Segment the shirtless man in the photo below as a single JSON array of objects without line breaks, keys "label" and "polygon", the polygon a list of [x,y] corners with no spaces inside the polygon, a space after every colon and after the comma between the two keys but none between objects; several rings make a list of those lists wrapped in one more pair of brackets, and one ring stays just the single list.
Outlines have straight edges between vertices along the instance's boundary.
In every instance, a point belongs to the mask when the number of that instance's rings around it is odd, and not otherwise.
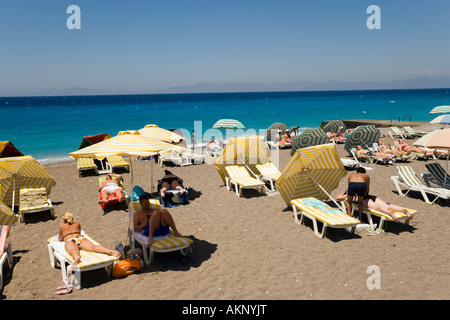
[{"label": "shirtless man", "polygon": [[352,212],[350,204],[353,202],[353,198],[357,195],[357,200],[359,212],[362,213],[364,206],[363,202],[365,196],[369,194],[370,183],[370,179],[366,172],[365,168],[359,167],[356,172],[349,175],[348,182],[348,188],[347,192],[348,196],[347,195],[348,200],[346,203],[347,212],[350,217]]},{"label": "shirtless man", "polygon": [[[104,204],[109,203],[107,199],[109,194],[114,194],[119,198],[119,202],[123,202],[126,198],[123,194],[122,190],[119,186],[119,184],[122,179],[122,175],[116,174],[109,174],[105,177],[107,178],[99,184],[98,190],[101,194],[101,199],[98,204]],[[116,179],[111,178],[114,176]]]},{"label": "shirtless man", "polygon": [[149,246],[154,243],[153,237],[160,236],[164,236],[169,234],[169,227],[171,227],[176,237],[183,237],[178,231],[176,227],[172,216],[166,209],[162,209],[150,208],[149,196],[145,195],[141,195],[139,199],[141,209],[135,212],[134,217],[134,230],[137,232],[142,232],[146,236],[148,236],[148,244]]}]

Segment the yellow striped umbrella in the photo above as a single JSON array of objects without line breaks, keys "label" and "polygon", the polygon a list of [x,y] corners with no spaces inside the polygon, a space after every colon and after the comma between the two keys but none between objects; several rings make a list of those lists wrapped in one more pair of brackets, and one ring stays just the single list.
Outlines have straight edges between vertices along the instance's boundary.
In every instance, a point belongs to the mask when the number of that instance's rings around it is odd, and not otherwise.
[{"label": "yellow striped umbrella", "polygon": [[341,179],[346,175],[346,171],[337,153],[336,146],[332,143],[298,149],[291,159],[279,178],[276,183],[276,188],[282,196],[286,204],[290,207],[290,201],[298,198],[313,197],[324,200],[329,200],[331,191],[337,188]]},{"label": "yellow striped umbrella", "polygon": [[148,124],[150,125],[147,125],[143,128],[138,130],[141,135],[158,140],[159,140],[171,143],[179,143],[186,138],[169,130],[164,129],[159,127],[158,126],[153,124]]},{"label": "yellow striped umbrella", "polygon": [[10,226],[10,227],[19,221],[19,219],[9,207],[1,201],[0,202],[0,226],[5,225]]},{"label": "yellow striped umbrella", "polygon": [[256,172],[254,167],[258,164],[265,164],[270,162],[264,145],[259,136],[252,136],[248,137],[236,137],[229,140],[222,152],[215,162],[215,166],[224,183],[226,183],[225,178],[227,175],[225,168],[228,165],[244,164],[248,166],[252,172]]},{"label": "yellow striped umbrella", "polygon": [[14,195],[18,195],[21,188],[30,187],[45,187],[48,196],[50,193],[51,189],[56,183],[51,174],[46,170],[44,166],[37,161],[31,156],[26,156],[4,158],[0,159],[0,179],[1,187],[0,198],[6,205],[13,206],[13,197],[14,199],[14,205],[19,205],[19,197]]}]

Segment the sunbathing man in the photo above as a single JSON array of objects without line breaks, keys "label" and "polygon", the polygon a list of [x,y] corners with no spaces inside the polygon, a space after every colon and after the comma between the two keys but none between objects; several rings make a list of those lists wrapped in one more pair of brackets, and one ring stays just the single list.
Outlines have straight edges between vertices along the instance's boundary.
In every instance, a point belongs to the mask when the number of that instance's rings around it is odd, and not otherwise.
[{"label": "sunbathing man", "polygon": [[282,145],[288,143],[283,139],[282,132],[282,131],[278,129],[277,134],[274,139],[275,144],[278,145]]},{"label": "sunbathing man", "polygon": [[141,209],[135,212],[134,217],[134,230],[137,232],[142,232],[146,236],[148,236],[148,244],[149,246],[154,243],[153,238],[157,236],[164,236],[169,234],[169,227],[171,227],[176,237],[183,237],[178,231],[175,225],[173,218],[169,212],[165,209],[155,209],[150,207],[149,197],[146,195],[141,195],[139,199]]},{"label": "sunbathing man", "polygon": [[289,129],[286,129],[284,134],[283,136],[283,140],[287,143],[292,143],[293,141],[293,140],[289,132]]},{"label": "sunbathing man", "polygon": [[408,144],[402,139],[400,139],[398,140],[399,150],[406,152],[406,154],[411,154],[409,153],[414,152],[426,155],[426,156],[430,156],[433,155],[436,150],[426,150],[420,147],[414,147],[409,144]]},{"label": "sunbathing man", "polygon": [[175,189],[180,191],[181,196],[184,192],[183,186],[179,185],[183,183],[183,179],[180,178],[175,175],[174,175],[168,170],[164,170],[165,174],[165,175],[160,181],[159,179],[157,183],[161,185],[161,189],[160,193],[161,197],[165,197],[165,192],[170,189]]},{"label": "sunbathing man", "polygon": [[[401,212],[405,214],[411,220],[413,216],[411,212],[405,208],[393,204],[387,203],[380,198],[376,196],[370,195],[365,195],[363,202],[364,207],[365,207],[387,214],[392,217],[392,218],[396,223],[399,219],[395,216],[394,212]],[[339,194],[335,200],[342,201],[347,199],[347,192]],[[360,215],[362,214],[360,211]]]},{"label": "sunbathing man", "polygon": [[[105,204],[109,202],[107,198],[110,194],[114,194],[119,198],[119,202],[123,202],[126,198],[123,194],[122,190],[119,186],[119,184],[122,179],[122,175],[116,174],[108,174],[105,179],[105,180],[100,183],[98,189],[98,190],[101,194],[101,199],[98,204]],[[114,176],[116,179],[111,178]]]},{"label": "sunbathing man", "polygon": [[103,253],[120,258],[121,255],[120,252],[114,250],[110,250],[100,245],[96,245],[81,235],[81,227],[79,222],[75,222],[72,214],[67,212],[62,216],[63,224],[59,228],[58,241],[65,241],[65,251],[72,256],[74,260],[72,264],[73,268],[77,266],[81,259],[80,250],[90,251],[99,253]]},{"label": "sunbathing man", "polygon": [[[361,145],[358,145],[357,148],[357,158],[367,158],[369,154],[367,154],[371,151],[367,149],[363,149]],[[389,155],[379,152],[374,152],[373,155],[379,158],[384,159],[391,159],[395,158],[395,155]]]}]

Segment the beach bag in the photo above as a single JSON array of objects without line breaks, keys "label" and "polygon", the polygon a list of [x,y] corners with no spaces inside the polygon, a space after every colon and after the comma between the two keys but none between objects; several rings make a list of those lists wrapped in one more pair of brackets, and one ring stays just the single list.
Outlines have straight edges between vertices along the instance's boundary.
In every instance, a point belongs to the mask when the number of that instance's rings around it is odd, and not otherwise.
[{"label": "beach bag", "polygon": [[140,270],[141,266],[141,264],[138,259],[134,260],[129,259],[131,258],[127,258],[116,263],[113,269],[112,275],[117,278],[120,277],[126,276]]},{"label": "beach bag", "polygon": [[132,195],[133,201],[139,201],[139,197],[142,195],[143,195],[147,193],[139,186],[134,186],[133,188]]}]

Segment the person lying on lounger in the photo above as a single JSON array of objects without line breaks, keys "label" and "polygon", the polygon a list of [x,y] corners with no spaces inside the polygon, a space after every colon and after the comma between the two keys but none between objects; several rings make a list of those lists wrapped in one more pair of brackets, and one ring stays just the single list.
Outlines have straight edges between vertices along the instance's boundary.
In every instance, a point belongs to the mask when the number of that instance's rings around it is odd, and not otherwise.
[{"label": "person lying on lounger", "polygon": [[357,147],[357,158],[366,158],[371,154],[378,158],[383,159],[387,159],[391,160],[396,157],[394,156],[396,155],[383,154],[385,153],[377,152],[371,152],[370,150],[362,148],[362,147],[363,146],[359,145]]},{"label": "person lying on lounger", "polygon": [[142,232],[146,236],[148,236],[148,245],[154,244],[153,237],[160,236],[164,236],[169,234],[169,227],[171,227],[176,237],[183,237],[177,229],[173,218],[171,214],[166,209],[162,209],[150,208],[149,196],[145,195],[141,195],[139,199],[141,209],[135,212],[134,217],[134,230],[138,232]]},{"label": "person lying on lounger", "polygon": [[397,156],[406,155],[406,152],[398,150],[393,150],[390,145],[389,143],[388,146],[384,145],[382,141],[380,140],[378,140],[378,145],[377,150],[380,154],[381,153],[389,155],[393,155]]},{"label": "person lying on lounger", "polygon": [[420,147],[414,147],[409,144],[408,144],[402,139],[400,139],[398,140],[399,150],[406,152],[406,154],[411,154],[409,153],[414,152],[422,154],[429,156],[433,155],[436,150],[426,150]]},{"label": "person lying on lounger", "polygon": [[283,136],[283,140],[287,143],[292,143],[293,141],[293,140],[289,132],[289,129],[286,129],[284,134]]},{"label": "person lying on lounger", "polygon": [[114,250],[110,250],[100,245],[95,245],[89,240],[85,238],[81,233],[81,226],[79,222],[74,221],[74,216],[70,213],[66,212],[62,217],[63,223],[59,228],[58,240],[65,243],[65,251],[72,256],[74,260],[71,267],[76,267],[80,262],[81,259],[80,250],[90,251],[99,253],[103,253],[120,258],[121,255],[119,251]]},{"label": "person lying on lounger", "polygon": [[[393,220],[397,222],[398,218],[395,216],[394,212],[401,212],[405,214],[411,220],[413,216],[411,212],[405,208],[393,204],[387,203],[379,197],[372,195],[366,195],[363,200],[364,207],[368,208],[387,214],[392,217]],[[347,190],[337,196],[335,199],[339,201],[347,200]]]},{"label": "person lying on lounger", "polygon": [[[98,189],[98,190],[101,194],[101,199],[98,204],[104,204],[108,203],[108,199],[107,199],[110,194],[114,194],[119,198],[119,202],[121,202],[125,200],[126,199],[124,195],[120,186],[119,185],[122,179],[122,175],[116,174],[108,174],[105,179],[105,180],[100,183]],[[117,179],[113,179],[114,176]]]},{"label": "person lying on lounger", "polygon": [[158,184],[161,185],[161,189],[160,193],[161,197],[165,197],[165,192],[170,189],[179,190],[181,196],[184,192],[184,188],[180,185],[183,183],[183,179],[180,178],[175,175],[174,175],[168,170],[164,170],[165,174],[165,176],[160,180],[158,180]]}]

